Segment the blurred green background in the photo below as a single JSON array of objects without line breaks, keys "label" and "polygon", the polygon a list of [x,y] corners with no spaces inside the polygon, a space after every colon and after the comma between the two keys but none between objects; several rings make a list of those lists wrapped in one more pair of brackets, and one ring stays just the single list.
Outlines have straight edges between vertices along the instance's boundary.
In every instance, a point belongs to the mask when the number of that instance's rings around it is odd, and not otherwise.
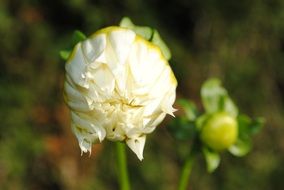
[{"label": "blurred green background", "polygon": [[[189,189],[200,190],[282,190],[284,186],[284,71],[284,0],[241,0],[237,1],[219,0],[119,0],[99,0],[95,1],[87,0],[0,0],[0,190],[47,190],[52,189],[57,190],[109,190],[118,189],[115,153],[113,144],[106,141],[102,144],[94,145],[92,155],[85,154],[81,157],[78,144],[70,129],[69,113],[63,101],[62,90],[64,75],[64,63],[58,56],[59,50],[66,48],[70,43],[73,31],[78,29],[89,35],[98,29],[111,25],[117,25],[123,16],[128,16],[138,25],[144,25],[156,27],[172,51],[173,56],[170,62],[179,81],[178,97],[189,98],[200,104],[199,90],[203,81],[212,76],[220,77],[241,111],[251,116],[264,116],[267,122],[265,127],[254,139],[254,150],[242,159],[223,153],[221,166],[211,175],[207,174],[203,158],[199,159],[193,169]],[[133,153],[128,150],[129,170],[133,189],[175,190],[182,162],[180,156],[190,148],[190,144],[176,142],[164,126],[172,119],[168,116],[166,120],[154,133],[148,136],[144,154],[144,159],[141,163]]]}]

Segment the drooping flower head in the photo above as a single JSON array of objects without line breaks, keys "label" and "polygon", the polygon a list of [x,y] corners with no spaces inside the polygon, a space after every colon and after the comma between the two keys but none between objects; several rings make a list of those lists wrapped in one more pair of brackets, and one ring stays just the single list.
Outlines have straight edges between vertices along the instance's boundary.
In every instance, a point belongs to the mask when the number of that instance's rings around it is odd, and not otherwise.
[{"label": "drooping flower head", "polygon": [[67,104],[71,109],[72,129],[78,140],[82,152],[91,152],[92,143],[101,142],[106,138],[112,141],[125,141],[128,146],[134,151],[141,161],[143,158],[143,151],[147,133],[151,133],[164,118],[168,114],[173,115],[174,109],[172,106],[175,100],[175,93],[177,82],[173,73],[167,61],[164,57],[159,47],[147,41],[132,30],[121,27],[108,27],[97,32],[85,40],[76,45],[66,63],[66,79],[64,89],[65,100]]}]

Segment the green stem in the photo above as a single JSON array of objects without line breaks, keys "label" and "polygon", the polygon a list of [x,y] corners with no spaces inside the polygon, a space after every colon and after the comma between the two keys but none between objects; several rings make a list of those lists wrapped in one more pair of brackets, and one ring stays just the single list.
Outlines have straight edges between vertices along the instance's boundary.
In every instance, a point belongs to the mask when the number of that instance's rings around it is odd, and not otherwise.
[{"label": "green stem", "polygon": [[118,171],[118,175],[120,187],[120,190],[130,190],[129,180],[128,178],[127,163],[125,147],[125,144],[118,142],[116,144],[117,159]]},{"label": "green stem", "polygon": [[181,176],[180,178],[178,190],[186,190],[186,189],[188,185],[189,179],[191,172],[193,164],[193,163],[195,156],[195,151],[192,150],[188,156],[183,166]]}]

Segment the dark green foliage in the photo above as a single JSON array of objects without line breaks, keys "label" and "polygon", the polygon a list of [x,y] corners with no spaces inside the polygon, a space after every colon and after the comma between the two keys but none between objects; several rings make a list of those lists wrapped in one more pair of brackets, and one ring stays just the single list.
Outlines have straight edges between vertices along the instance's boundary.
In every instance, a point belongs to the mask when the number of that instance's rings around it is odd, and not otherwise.
[{"label": "dark green foliage", "polygon": [[[170,63],[176,74],[179,83],[178,95],[197,102],[197,107],[201,108],[199,92],[201,84],[209,77],[219,77],[241,111],[251,116],[262,116],[266,118],[266,126],[253,139],[254,149],[242,159],[237,159],[226,153],[222,156],[222,163],[212,176],[207,174],[203,165],[194,167],[189,189],[214,190],[282,190],[284,185],[283,181],[284,169],[283,127],[284,119],[284,0],[219,1],[215,0],[139,0],[135,1],[127,0],[118,1],[114,0],[69,0],[44,1],[34,0],[0,0],[0,159],[0,190],[15,189],[80,189],[84,190],[95,189],[102,190],[117,189],[118,185],[115,178],[114,163],[111,145],[95,146],[91,157],[87,155],[81,156],[75,137],[71,134],[68,113],[63,101],[62,94],[64,75],[64,63],[57,54],[60,50],[73,47],[71,39],[74,30],[78,29],[88,36],[104,26],[117,25],[124,16],[128,16],[137,25],[155,27],[172,52]],[[134,189],[175,190],[179,175],[180,161],[176,155],[176,144],[169,132],[165,130],[164,123],[147,139],[143,164],[129,154],[131,178]],[[186,152],[190,146],[178,147],[181,152]],[[250,127],[252,134],[258,127]],[[258,122],[252,121],[252,126],[257,126]],[[192,129],[185,127],[186,132]]]}]

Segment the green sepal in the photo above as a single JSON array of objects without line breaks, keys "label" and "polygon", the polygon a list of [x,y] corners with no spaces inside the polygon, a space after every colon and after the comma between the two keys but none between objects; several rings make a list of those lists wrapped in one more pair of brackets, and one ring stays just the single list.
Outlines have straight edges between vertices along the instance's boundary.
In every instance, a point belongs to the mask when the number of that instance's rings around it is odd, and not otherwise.
[{"label": "green sepal", "polygon": [[119,26],[122,27],[127,28],[132,30],[137,34],[141,36],[148,41],[151,39],[153,33],[153,29],[149,27],[143,26],[135,26],[132,21],[128,17],[124,17],[120,22]]},{"label": "green sepal", "polygon": [[75,30],[73,33],[71,42],[71,46],[72,48],[65,49],[60,51],[59,54],[61,58],[65,61],[67,61],[72,51],[72,49],[75,45],[81,41],[85,40],[87,38],[85,34],[78,30]]},{"label": "green sepal", "polygon": [[74,46],[79,42],[84,40],[87,39],[86,35],[80,31],[79,30],[75,30],[73,34],[72,41],[72,45],[74,45]]},{"label": "green sepal", "polygon": [[71,53],[72,52],[67,50],[63,50],[59,52],[61,58],[65,61],[68,59]]},{"label": "green sepal", "polygon": [[263,126],[265,121],[263,120],[265,119],[261,118],[252,119],[247,116],[243,114],[242,114],[237,117],[239,129],[239,138],[245,139],[243,138],[248,138],[260,131]]},{"label": "green sepal", "polygon": [[238,121],[238,139],[236,143],[229,148],[229,152],[234,155],[240,157],[246,155],[252,148],[252,144],[251,140],[252,136],[259,132],[262,127],[264,124],[264,120],[265,119],[261,118],[252,119],[247,116],[242,114],[237,117]]},{"label": "green sepal", "polygon": [[189,101],[191,100],[182,99],[178,99],[177,102],[183,109],[185,113],[185,115],[189,121],[194,121],[197,117],[197,109],[194,103],[195,102]]},{"label": "green sepal", "polygon": [[201,89],[201,94],[202,102],[206,112],[209,113],[213,113],[219,111],[220,103],[220,97],[227,93],[226,92],[221,86],[220,87],[221,83],[220,80],[216,79],[210,79],[206,81],[205,81]]},{"label": "green sepal", "polygon": [[229,96],[226,90],[226,89],[221,86],[221,81],[215,77],[204,82],[201,89],[201,94],[202,102],[204,106],[206,112],[210,114],[217,112],[226,112],[230,114],[231,116],[236,117],[238,114],[238,110],[237,108]]},{"label": "green sepal", "polygon": [[228,150],[232,155],[240,157],[244,156],[251,150],[252,146],[252,144],[250,138],[242,139],[239,138],[236,142],[236,143],[231,146]]},{"label": "green sepal", "polygon": [[157,30],[154,29],[152,39],[150,41],[154,44],[158,46],[160,48],[162,53],[167,60],[169,60],[171,57],[171,53],[169,49],[165,43],[160,36]]},{"label": "green sepal", "polygon": [[124,17],[120,22],[119,26],[122,27],[127,28],[132,30],[137,34],[141,36],[148,41],[151,42],[160,48],[161,52],[168,61],[171,57],[171,53],[169,49],[165,43],[161,38],[157,30],[154,29],[150,27],[144,26],[138,26],[134,25],[130,18],[126,17]]},{"label": "green sepal", "polygon": [[238,109],[237,107],[232,100],[228,95],[226,95],[220,98],[223,100],[220,100],[224,103],[223,104],[221,108],[223,112],[224,111],[230,114],[231,116],[236,117],[237,117],[238,113]]},{"label": "green sepal", "polygon": [[195,120],[195,121],[197,129],[200,130],[201,130],[203,126],[207,121],[208,119],[211,115],[209,114],[204,114],[200,116]]},{"label": "green sepal", "polygon": [[203,155],[204,155],[207,167],[207,171],[210,173],[211,173],[216,170],[220,163],[221,158],[220,157],[219,153],[212,150],[206,147],[203,147],[202,149]]}]

